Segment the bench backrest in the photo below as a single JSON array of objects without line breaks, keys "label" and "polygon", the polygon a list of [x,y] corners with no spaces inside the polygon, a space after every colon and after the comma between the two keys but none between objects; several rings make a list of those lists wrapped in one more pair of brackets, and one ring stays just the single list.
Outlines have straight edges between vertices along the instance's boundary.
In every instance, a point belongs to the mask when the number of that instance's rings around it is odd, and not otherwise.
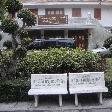
[{"label": "bench backrest", "polygon": [[64,88],[62,89],[67,89],[67,74],[31,74],[31,88],[34,89],[61,89]]},{"label": "bench backrest", "polygon": [[104,72],[84,72],[82,73],[69,73],[69,88],[78,88],[93,87],[105,87]]}]

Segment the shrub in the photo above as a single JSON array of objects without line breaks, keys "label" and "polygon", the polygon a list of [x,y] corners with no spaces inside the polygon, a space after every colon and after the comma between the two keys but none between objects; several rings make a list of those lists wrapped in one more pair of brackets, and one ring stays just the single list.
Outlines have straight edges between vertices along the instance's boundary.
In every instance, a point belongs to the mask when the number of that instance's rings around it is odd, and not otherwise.
[{"label": "shrub", "polygon": [[107,38],[104,42],[103,46],[107,48],[110,48],[110,46],[112,43],[112,37],[108,37],[110,38]]},{"label": "shrub", "polygon": [[20,61],[20,63],[18,63],[18,70],[20,74],[25,74],[27,75],[33,73],[62,73],[75,72],[92,71],[101,71],[101,60],[100,56],[91,52],[79,49],[65,48],[59,48],[61,49],[55,48],[50,48],[50,49],[39,51],[41,50],[35,51],[29,51],[27,52],[27,56]]},{"label": "shrub", "polygon": [[106,87],[108,88],[108,92],[103,94],[103,95],[105,98],[109,98],[112,97],[112,80],[106,79]]},{"label": "shrub", "polygon": [[11,80],[7,80],[3,81],[5,80],[0,80],[0,102],[11,102],[14,101],[12,102],[17,101],[27,101],[31,99],[32,98],[28,96],[28,91],[30,88],[30,80],[23,78],[25,79],[19,79]]},{"label": "shrub", "polygon": [[[95,54],[91,52],[84,50],[79,49],[65,48],[59,48],[61,49],[55,48],[49,48],[51,49],[43,50],[33,51],[28,51],[26,57],[22,58],[20,58],[17,62],[17,71],[14,77],[29,77],[31,73],[64,73],[73,72],[96,71],[103,71],[102,68],[101,57],[97,54]],[[7,70],[8,72],[9,70],[9,65],[11,65],[11,64],[10,60],[11,56],[10,52],[5,51],[3,52],[4,60],[0,60],[1,64],[5,66]],[[8,74],[9,76],[12,74]]]},{"label": "shrub", "polygon": [[[8,77],[8,76],[11,70],[11,68],[12,62],[11,64],[12,51],[7,50],[5,51],[4,49],[4,51],[0,53],[0,80],[1,78],[1,77],[5,77],[4,74],[5,72],[7,75],[7,79]],[[11,74],[10,74],[11,76],[13,75]],[[11,78],[11,77],[10,76],[10,78]]]},{"label": "shrub", "polygon": [[[28,96],[28,92],[31,87],[30,83],[30,79],[24,78],[17,78],[19,79],[11,80],[7,80],[3,81],[5,80],[0,80],[0,102],[7,102],[22,101],[28,101],[33,100],[33,96]],[[107,98],[111,98],[112,96],[112,80],[108,81],[110,80],[106,80],[106,85],[109,90],[109,92],[105,93],[103,93],[103,97]]]}]

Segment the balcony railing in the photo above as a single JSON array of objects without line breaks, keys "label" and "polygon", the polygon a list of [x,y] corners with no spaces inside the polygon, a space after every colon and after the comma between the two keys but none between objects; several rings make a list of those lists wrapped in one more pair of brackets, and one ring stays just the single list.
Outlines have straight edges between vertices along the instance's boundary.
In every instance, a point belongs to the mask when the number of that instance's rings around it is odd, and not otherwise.
[{"label": "balcony railing", "polygon": [[96,24],[94,19],[84,18],[69,18],[68,20],[68,24],[71,25],[81,25],[79,26],[84,25],[95,25]]},{"label": "balcony railing", "polygon": [[47,15],[40,15],[42,16],[38,16],[38,25],[57,25],[64,24],[68,24],[68,16],[66,15],[51,15],[53,16]]},{"label": "balcony railing", "polygon": [[55,26],[59,25],[70,26],[75,26],[73,25],[77,26],[92,25],[96,25],[95,19],[87,18],[76,18],[74,17],[70,18],[69,19],[67,15],[56,16],[52,16],[42,15],[43,16],[38,16],[38,25],[54,25],[52,26],[57,25]]}]

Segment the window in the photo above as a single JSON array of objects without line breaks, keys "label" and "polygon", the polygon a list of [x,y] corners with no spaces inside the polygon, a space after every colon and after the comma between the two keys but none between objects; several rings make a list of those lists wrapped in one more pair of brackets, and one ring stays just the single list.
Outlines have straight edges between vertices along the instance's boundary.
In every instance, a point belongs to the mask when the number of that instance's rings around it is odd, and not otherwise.
[{"label": "window", "polygon": [[72,17],[81,17],[81,8],[73,8],[72,11]]},{"label": "window", "polygon": [[94,11],[94,18],[99,19],[97,20],[101,20],[101,8],[95,8]]},{"label": "window", "polygon": [[50,9],[46,9],[46,15],[64,15],[64,9],[62,8],[52,8],[54,9],[48,8]]},{"label": "window", "polygon": [[29,9],[31,12],[37,15],[38,15],[38,9]]}]

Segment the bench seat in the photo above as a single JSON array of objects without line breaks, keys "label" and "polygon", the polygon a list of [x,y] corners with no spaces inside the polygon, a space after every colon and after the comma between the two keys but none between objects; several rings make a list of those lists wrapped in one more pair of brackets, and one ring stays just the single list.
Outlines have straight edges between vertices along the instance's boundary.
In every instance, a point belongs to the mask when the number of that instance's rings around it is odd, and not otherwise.
[{"label": "bench seat", "polygon": [[30,89],[28,93],[28,95],[53,95],[64,94],[68,94],[67,90],[66,90],[60,89],[62,90],[58,89],[51,89],[47,90],[43,89],[45,90],[38,89],[40,90],[36,89]]},{"label": "bench seat", "polygon": [[108,89],[105,87],[101,88],[103,87],[98,87],[96,88],[92,87],[94,88],[90,87],[88,88],[82,88],[84,89],[80,88],[70,89],[70,94],[79,93],[96,93],[100,92],[98,93],[103,92],[108,92]]}]

